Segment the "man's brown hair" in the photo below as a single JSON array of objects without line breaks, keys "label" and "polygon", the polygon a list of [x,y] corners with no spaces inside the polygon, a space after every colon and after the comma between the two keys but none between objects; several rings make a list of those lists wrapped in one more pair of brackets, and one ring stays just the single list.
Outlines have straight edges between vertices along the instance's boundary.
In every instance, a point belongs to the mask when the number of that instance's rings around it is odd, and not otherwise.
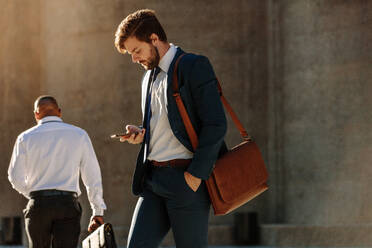
[{"label": "man's brown hair", "polygon": [[167,38],[165,33],[160,23],[156,17],[154,11],[149,9],[143,9],[135,12],[127,16],[119,25],[115,34],[115,45],[118,51],[122,53],[126,53],[127,52],[125,48],[124,43],[129,37],[133,36],[137,38],[138,40],[146,42],[151,43],[150,37],[153,33],[157,35],[161,41],[166,42]]}]

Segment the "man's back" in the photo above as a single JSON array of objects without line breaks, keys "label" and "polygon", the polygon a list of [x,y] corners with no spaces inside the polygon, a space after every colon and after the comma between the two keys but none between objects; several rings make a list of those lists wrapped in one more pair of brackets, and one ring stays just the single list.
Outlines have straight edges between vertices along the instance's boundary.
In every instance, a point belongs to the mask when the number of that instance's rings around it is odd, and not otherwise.
[{"label": "man's back", "polygon": [[16,189],[26,197],[30,198],[30,192],[48,189],[52,189],[75,192],[80,196],[79,177],[81,173],[83,182],[88,189],[88,197],[92,204],[94,213],[99,212],[101,215],[105,206],[102,198],[101,175],[96,156],[88,134],[82,129],[69,124],[64,123],[59,117],[53,116],[48,116],[39,121],[37,125],[27,130],[19,135],[15,144],[13,154],[8,172],[10,181],[15,189]]},{"label": "man's back", "polygon": [[86,133],[83,129],[64,123],[58,117],[46,117],[36,126],[25,131],[19,136],[20,142],[20,152],[24,151],[24,157],[27,161],[27,189],[37,190],[50,189],[51,178],[53,181],[53,188],[60,190],[73,191],[78,187],[79,168],[85,152],[86,142],[90,142]]}]

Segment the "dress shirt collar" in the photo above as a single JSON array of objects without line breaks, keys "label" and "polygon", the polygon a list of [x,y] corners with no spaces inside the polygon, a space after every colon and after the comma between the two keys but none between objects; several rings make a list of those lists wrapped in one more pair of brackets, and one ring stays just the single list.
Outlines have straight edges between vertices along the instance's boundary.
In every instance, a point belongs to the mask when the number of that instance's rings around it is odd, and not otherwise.
[{"label": "dress shirt collar", "polygon": [[168,73],[168,70],[173,59],[177,51],[177,47],[173,45],[175,44],[170,43],[170,47],[166,53],[161,59],[159,62],[159,65],[160,69],[166,73]]},{"label": "dress shirt collar", "polygon": [[38,121],[38,125],[39,125],[49,122],[63,122],[62,119],[56,116],[47,116]]}]

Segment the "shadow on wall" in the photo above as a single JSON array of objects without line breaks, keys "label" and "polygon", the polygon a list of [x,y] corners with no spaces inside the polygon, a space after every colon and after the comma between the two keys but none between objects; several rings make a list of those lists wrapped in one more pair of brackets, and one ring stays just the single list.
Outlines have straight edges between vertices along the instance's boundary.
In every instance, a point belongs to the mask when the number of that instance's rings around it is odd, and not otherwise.
[{"label": "shadow on wall", "polygon": [[18,217],[2,217],[0,220],[0,245],[22,245],[22,226],[21,217],[17,216]]}]

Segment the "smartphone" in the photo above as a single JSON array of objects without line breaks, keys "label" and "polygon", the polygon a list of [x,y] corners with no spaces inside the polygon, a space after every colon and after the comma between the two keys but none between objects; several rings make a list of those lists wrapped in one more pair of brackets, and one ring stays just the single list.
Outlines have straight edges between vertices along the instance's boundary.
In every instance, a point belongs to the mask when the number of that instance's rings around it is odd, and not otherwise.
[{"label": "smartphone", "polygon": [[125,134],[114,134],[110,136],[110,137],[114,139],[115,138],[122,138],[120,137],[129,138],[130,137],[132,133],[127,133]]},{"label": "smartphone", "polygon": [[[124,133],[122,134],[114,134],[110,136],[110,137],[114,139],[115,138],[119,138],[124,137],[125,138],[129,138],[133,133]],[[136,134],[137,134],[139,133],[134,133]]]}]

